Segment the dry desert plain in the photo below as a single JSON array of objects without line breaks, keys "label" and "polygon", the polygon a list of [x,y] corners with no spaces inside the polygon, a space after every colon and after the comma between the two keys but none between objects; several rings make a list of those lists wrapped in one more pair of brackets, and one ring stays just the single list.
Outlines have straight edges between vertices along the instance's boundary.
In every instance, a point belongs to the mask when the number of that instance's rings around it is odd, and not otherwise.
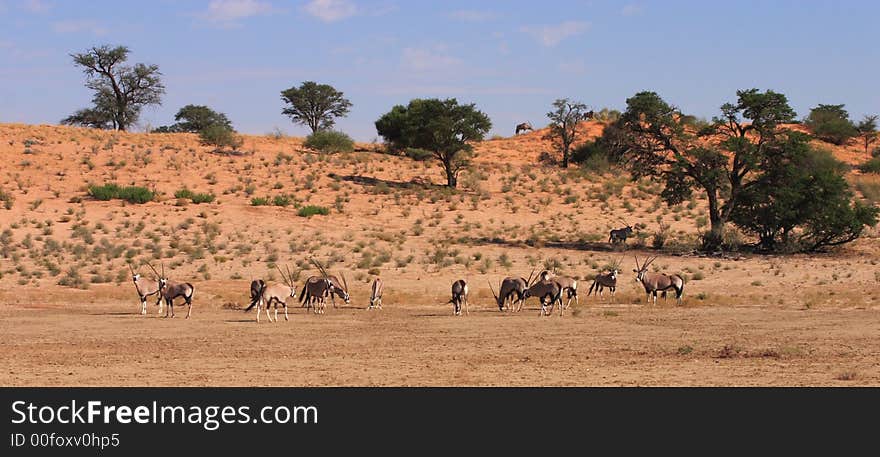
[{"label": "dry desert plain", "polygon": [[[596,173],[538,165],[538,157],[549,148],[540,131],[510,138],[495,138],[478,144],[476,164],[455,193],[441,188],[441,170],[434,164],[380,153],[376,144],[360,144],[354,153],[323,155],[304,149],[302,139],[283,136],[246,136],[241,154],[218,154],[199,144],[196,135],[119,133],[65,127],[0,124],[0,188],[12,204],[0,210],[0,386],[625,386],[880,385],[880,245],[876,228],[845,248],[816,255],[767,256],[743,253],[707,258],[691,250],[704,224],[705,200],[698,199],[670,208],[658,200],[660,187],[647,181],[632,183],[622,172]],[[345,271],[353,301],[317,317],[291,302],[290,322],[256,324],[254,313],[244,313],[251,278],[280,279],[273,264],[300,270],[298,285],[312,273],[308,257],[321,258],[333,272]],[[520,314],[498,312],[487,283],[550,266],[582,280],[580,302],[564,315],[540,318],[534,298]],[[152,301],[143,317],[126,263],[164,265],[170,277],[195,285],[193,318],[161,319]],[[648,306],[633,279],[633,256],[659,255],[657,268],[686,276],[685,301]],[[159,192],[158,200],[144,204],[94,200],[87,195],[88,183],[146,186]],[[587,296],[587,280],[625,254],[616,303]],[[472,287],[470,316],[454,317],[447,302],[451,282],[465,277]],[[627,252],[607,246],[608,230],[620,225],[619,217],[639,226]],[[366,311],[370,282],[378,273],[386,283],[383,311]],[[197,204],[174,197],[183,188],[216,195],[214,202]],[[669,241],[662,252],[649,248],[660,221],[669,226]],[[825,147],[850,164],[865,159],[856,147]],[[326,206],[330,214],[299,217],[303,205]],[[588,137],[600,134],[600,123],[583,125]],[[278,205],[254,206],[252,200],[261,196]],[[870,177],[853,175],[849,179],[875,185]]]}]

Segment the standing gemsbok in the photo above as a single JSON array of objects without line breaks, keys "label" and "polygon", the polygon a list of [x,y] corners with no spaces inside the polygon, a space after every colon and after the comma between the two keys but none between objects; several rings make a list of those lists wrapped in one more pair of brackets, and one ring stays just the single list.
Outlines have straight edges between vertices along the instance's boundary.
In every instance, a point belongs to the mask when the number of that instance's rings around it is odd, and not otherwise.
[{"label": "standing gemsbok", "polygon": [[553,272],[545,270],[540,273],[539,278],[542,281],[547,281],[552,280],[561,286],[562,290],[566,295],[567,301],[564,306],[569,307],[573,298],[575,301],[576,305],[579,305],[579,300],[577,292],[578,284],[578,280],[568,277],[555,275],[555,268]]},{"label": "standing gemsbok", "polygon": [[[157,280],[145,278],[135,271],[129,263],[129,268],[132,274],[132,279],[141,303],[141,315],[146,315],[147,313],[146,307],[147,297],[154,295],[157,296],[156,306],[160,304],[162,299],[159,288],[159,283]],[[161,307],[159,311],[161,314]]]},{"label": "standing gemsbok", "polygon": [[257,296],[252,298],[251,304],[245,311],[257,306],[257,314],[256,321],[259,322],[261,308],[265,305],[267,318],[270,322],[274,322],[269,312],[270,308],[274,303],[275,313],[274,323],[278,321],[278,306],[281,305],[284,309],[285,320],[289,321],[286,298],[296,298],[296,292],[293,280],[294,275],[291,274],[288,266],[287,270],[287,276],[276,266],[285,284],[267,284],[259,279],[260,286]]},{"label": "standing gemsbok", "polygon": [[[562,303],[562,286],[557,282],[546,275],[542,274],[537,278],[538,280],[535,284],[531,284],[524,292],[524,298],[535,297],[540,300],[541,306],[540,316],[550,315],[556,303],[558,302],[560,311],[560,316],[564,315],[564,311]],[[546,310],[549,304],[549,312]]]},{"label": "standing gemsbok", "polygon": [[640,266],[637,256],[635,258],[637,268],[633,270],[637,275],[636,280],[642,284],[646,292],[648,302],[653,296],[653,304],[656,305],[657,293],[659,291],[663,292],[664,300],[666,297],[666,292],[670,289],[675,289],[677,301],[681,305],[684,285],[684,280],[679,274],[669,275],[661,273],[648,272],[648,268],[653,261],[657,259],[656,256],[648,259]]},{"label": "standing gemsbok", "polygon": [[610,291],[611,302],[613,303],[617,285],[617,281],[620,271],[620,265],[623,259],[622,258],[617,263],[613,264],[607,273],[601,273],[596,275],[588,292],[589,297],[595,289],[597,296],[602,297],[604,293],[604,288],[608,288]]},{"label": "standing gemsbok", "polygon": [[465,307],[465,311],[469,316],[468,297],[468,293],[469,291],[467,282],[463,279],[459,279],[453,283],[451,288],[452,296],[451,300],[446,303],[452,303],[453,307],[454,315],[461,316],[462,303]]},{"label": "standing gemsbok", "polygon": [[383,281],[378,277],[374,279],[374,280],[371,286],[371,294],[370,296],[368,310],[377,309],[382,309],[382,296],[384,285]]},{"label": "standing gemsbok", "polygon": [[[173,307],[173,301],[177,298],[183,298],[188,308],[186,319],[191,316],[192,306],[192,300],[194,292],[194,286],[189,283],[180,283],[168,280],[164,273],[164,264],[163,262],[161,275],[149,264],[150,267],[159,278],[159,283],[160,295],[164,300],[167,307],[165,314],[165,318],[169,317],[169,311],[171,318],[175,317]],[[160,305],[160,314],[161,312],[161,303]]]}]

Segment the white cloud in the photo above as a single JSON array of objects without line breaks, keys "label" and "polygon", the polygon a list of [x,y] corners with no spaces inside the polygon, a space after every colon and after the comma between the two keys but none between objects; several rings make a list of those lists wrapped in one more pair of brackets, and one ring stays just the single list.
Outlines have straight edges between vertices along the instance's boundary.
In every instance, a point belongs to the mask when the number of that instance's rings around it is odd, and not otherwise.
[{"label": "white cloud", "polygon": [[484,22],[492,20],[498,17],[496,13],[489,11],[465,10],[458,10],[449,14],[454,19],[466,22]]},{"label": "white cloud", "polygon": [[345,19],[355,15],[359,12],[357,5],[348,0],[312,0],[304,6],[304,10],[309,14],[325,22],[333,22]]},{"label": "white cloud", "polygon": [[227,26],[237,26],[239,20],[254,16],[263,15],[270,13],[275,10],[270,3],[256,0],[213,0],[209,3],[207,12],[203,13],[202,17],[208,21]]},{"label": "white cloud", "polygon": [[523,32],[531,35],[545,46],[550,47],[555,46],[565,39],[574,36],[584,33],[590,28],[590,23],[582,21],[566,21],[557,25],[533,26],[525,26],[520,29]]},{"label": "white cloud", "polygon": [[447,54],[444,46],[436,46],[432,48],[418,48],[408,47],[403,50],[402,59],[402,66],[407,69],[417,71],[442,70],[457,66],[463,62],[459,59]]},{"label": "white cloud", "polygon": [[53,23],[53,30],[57,33],[90,33],[97,36],[102,36],[108,34],[108,29],[94,21],[86,20],[67,20]]},{"label": "white cloud", "polygon": [[644,8],[640,5],[634,4],[628,4],[621,10],[621,14],[625,16],[631,16],[638,15],[644,12]]},{"label": "white cloud", "polygon": [[21,6],[24,10],[31,13],[40,14],[47,13],[51,9],[51,5],[43,0],[25,0]]}]

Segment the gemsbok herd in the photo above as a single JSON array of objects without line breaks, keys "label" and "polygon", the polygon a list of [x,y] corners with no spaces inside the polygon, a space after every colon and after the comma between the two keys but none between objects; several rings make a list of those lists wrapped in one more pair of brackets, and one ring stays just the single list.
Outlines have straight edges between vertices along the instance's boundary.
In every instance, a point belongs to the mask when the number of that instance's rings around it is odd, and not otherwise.
[{"label": "gemsbok herd", "polygon": [[[497,293],[490,281],[489,287],[500,312],[520,312],[527,298],[534,297],[540,301],[540,316],[552,315],[554,308],[558,307],[559,316],[563,316],[566,308],[570,307],[572,300],[578,305],[578,280],[567,276],[556,275],[554,271],[544,270],[536,276],[533,269],[528,278],[518,277],[507,277],[502,280]],[[142,316],[147,314],[147,298],[156,294],[160,315],[163,309],[163,302],[167,306],[164,317],[174,317],[174,299],[182,299],[188,308],[186,318],[191,317],[194,286],[189,283],[169,280],[165,275],[164,263],[160,273],[148,262],[149,267],[155,275],[155,279],[144,278],[129,264],[132,277],[140,302]],[[268,283],[261,279],[253,280],[250,285],[250,303],[245,312],[257,307],[256,321],[260,322],[261,313],[264,309],[269,322],[278,322],[278,307],[283,308],[284,318],[288,321],[287,299],[297,299],[297,290],[293,282],[300,273],[292,274],[288,267],[286,273],[276,266],[284,283]],[[341,282],[337,276],[329,274],[322,264],[313,258],[309,260],[321,274],[306,279],[299,293],[300,306],[311,310],[316,314],[324,314],[325,302],[329,298],[335,309],[337,296],[347,304],[351,301],[346,277],[340,272]],[[658,291],[666,300],[668,291],[675,291],[677,303],[681,304],[684,290],[684,278],[677,274],[668,274],[647,270],[658,257],[650,257],[641,263],[636,255],[635,280],[643,286],[648,303],[656,305]],[[611,303],[613,304],[623,257],[593,279],[587,297],[594,293],[602,299],[605,289],[609,290]],[[446,304],[453,304],[453,315],[469,314],[469,285],[465,279],[458,279],[451,286],[451,298]],[[368,310],[382,309],[383,281],[377,277],[371,284]],[[274,316],[269,314],[274,304]]]}]

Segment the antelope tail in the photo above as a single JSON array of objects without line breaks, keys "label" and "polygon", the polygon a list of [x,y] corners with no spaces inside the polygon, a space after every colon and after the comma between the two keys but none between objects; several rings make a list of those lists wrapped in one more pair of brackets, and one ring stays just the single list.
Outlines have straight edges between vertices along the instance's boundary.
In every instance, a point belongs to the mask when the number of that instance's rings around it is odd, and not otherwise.
[{"label": "antelope tail", "polygon": [[253,296],[251,303],[244,311],[246,312],[250,311],[253,307],[257,305],[258,302],[262,299],[263,293],[266,287],[266,285],[264,282],[260,281],[260,286],[258,292],[254,298]]},{"label": "antelope tail", "polygon": [[306,301],[306,291],[308,282],[307,280],[305,284],[304,284],[300,293],[300,301],[301,305],[304,305]]},{"label": "antelope tail", "polygon": [[[594,280],[594,281],[589,289],[588,294],[589,297],[593,292],[594,289],[597,285],[597,281]],[[597,289],[598,291],[598,288]]]},{"label": "antelope tail", "polygon": [[192,284],[188,283],[186,283],[189,289],[189,293],[187,299],[191,301],[194,294],[194,287]]}]

